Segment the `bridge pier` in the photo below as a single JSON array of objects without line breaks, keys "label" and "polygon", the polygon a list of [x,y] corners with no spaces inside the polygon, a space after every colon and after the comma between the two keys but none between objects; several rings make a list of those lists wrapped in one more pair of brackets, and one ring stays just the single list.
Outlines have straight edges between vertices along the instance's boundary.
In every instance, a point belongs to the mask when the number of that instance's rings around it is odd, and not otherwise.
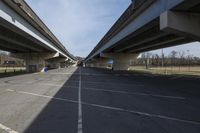
[{"label": "bridge pier", "polygon": [[89,61],[91,62],[86,62],[85,65],[87,67],[94,67],[93,62]]},{"label": "bridge pier", "polygon": [[51,69],[62,68],[60,67],[65,67],[70,64],[71,64],[70,60],[62,57],[55,57],[57,58],[52,58],[47,60],[48,64]]},{"label": "bridge pier", "polygon": [[71,63],[70,59],[64,59],[60,60],[60,67],[62,68],[66,68],[71,65],[72,65],[72,61]]},{"label": "bridge pier", "polygon": [[67,60],[64,58],[59,57],[59,53],[11,53],[11,56],[22,59],[25,61],[26,65],[26,71],[29,72],[39,72],[43,71],[46,66],[47,68],[47,65],[50,65],[50,67],[55,68],[60,68],[60,62]]},{"label": "bridge pier", "polygon": [[109,59],[107,58],[98,58],[94,59],[95,64],[94,62],[95,67],[100,68],[107,68],[108,67],[108,63]]},{"label": "bridge pier", "polygon": [[102,57],[105,57],[113,59],[113,70],[129,70],[130,66],[132,60],[135,60],[138,56],[139,54],[122,53],[104,53],[106,54],[101,54]]},{"label": "bridge pier", "polygon": [[90,67],[103,68],[107,68],[108,67],[108,63],[110,59],[109,58],[105,58],[99,57],[101,58],[96,58],[92,59],[92,61],[91,62],[87,62],[86,65],[86,67]]}]

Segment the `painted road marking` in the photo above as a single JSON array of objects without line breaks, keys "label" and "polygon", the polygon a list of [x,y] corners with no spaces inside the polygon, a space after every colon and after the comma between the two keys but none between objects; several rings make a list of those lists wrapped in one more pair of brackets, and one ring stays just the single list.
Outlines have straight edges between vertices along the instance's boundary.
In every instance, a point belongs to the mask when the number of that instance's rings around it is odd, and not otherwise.
[{"label": "painted road marking", "polygon": [[[69,87],[66,85],[55,84],[49,83],[37,83],[37,85],[48,86],[61,87]],[[10,84],[8,85],[15,86],[26,86],[35,85],[33,84],[19,83],[21,84]],[[71,85],[70,88],[72,88]],[[76,88],[78,88],[77,86]]]},{"label": "painted road marking", "polygon": [[[147,93],[135,92],[119,91],[104,89],[88,88],[81,88],[85,90],[100,91],[108,92],[117,93],[124,94],[133,95],[148,96],[163,98],[176,99],[183,100],[187,99],[185,97],[175,96],[165,95],[155,94]],[[45,83],[39,83],[40,85],[51,86],[59,87],[74,88],[80,88],[75,86],[61,85],[55,84]],[[25,86],[22,84],[18,85],[13,85],[16,86]]]},{"label": "painted road marking", "polygon": [[[106,84],[110,85],[108,84],[113,85],[118,85],[133,86],[144,86],[146,85],[140,84],[138,83],[140,82],[135,82],[135,85],[134,83],[132,84],[121,83],[117,83],[103,82],[98,82],[84,81],[84,83],[88,83],[91,84],[89,83],[94,84]],[[24,83],[17,84],[19,83],[17,83],[13,84],[15,83],[10,84],[9,82],[9,85],[16,86],[32,85],[33,85],[35,84],[31,84],[29,83],[30,84]],[[36,83],[42,85],[55,86],[62,87],[62,85],[47,83]],[[68,81],[70,82],[79,83],[79,81],[74,81],[76,80],[72,81]],[[64,85],[63,87],[65,87]]]},{"label": "painted road marking", "polygon": [[80,75],[77,73],[47,73],[47,75]]},{"label": "painted road marking", "polygon": [[179,99],[183,100],[186,98],[182,97],[175,96],[163,95],[153,94],[147,93],[133,92],[121,91],[109,90],[103,89],[89,88],[84,88],[82,89],[89,90],[98,91],[102,91],[116,93],[125,94],[134,95],[149,96],[155,97],[166,98],[175,99]]},{"label": "painted road marking", "polygon": [[[84,81],[84,83],[88,83],[97,84],[105,84],[116,85],[120,85],[133,86],[145,86],[139,82],[132,82],[132,84],[128,83],[117,83],[105,82],[107,81],[103,82],[98,82],[88,81]],[[70,81],[73,82],[77,82],[75,81]]]},{"label": "painted road marking", "polygon": [[[140,74],[117,74],[113,73],[109,74],[102,74],[88,73],[82,73],[82,76],[118,76],[116,77],[121,76],[136,76]],[[71,72],[67,73],[65,72],[61,73],[57,73],[53,72],[54,73],[45,73],[43,74],[52,75],[79,75],[79,73],[75,73]],[[37,74],[42,74],[40,73],[34,73]]]},{"label": "painted road marking", "polygon": [[[189,124],[200,125],[200,122],[198,121],[194,121],[181,119],[167,116],[161,115],[152,114],[143,112],[135,111],[133,110],[129,110],[121,108],[108,106],[100,105],[91,103],[83,102],[81,100],[81,104],[84,105],[95,107],[97,107],[107,109],[113,110],[117,111],[126,112],[138,115],[150,117],[162,119],[174,121],[181,122]],[[62,101],[78,104],[78,107],[80,102],[78,101],[72,100],[61,98],[54,97],[45,95],[43,95],[32,93],[21,91],[17,91],[9,89],[7,89],[7,91],[19,93],[24,94],[36,96],[50,99]],[[79,131],[78,133],[80,133]]]},{"label": "painted road marking", "polygon": [[18,132],[11,129],[12,128],[7,127],[0,123],[0,129],[1,129],[7,132],[8,133],[18,133]]},{"label": "painted road marking", "polygon": [[81,68],[79,68],[79,81],[78,96],[78,133],[83,133],[82,124],[82,108],[81,93],[81,79],[82,81],[81,76]]},{"label": "painted road marking", "polygon": [[35,96],[46,98],[51,99],[62,101],[64,101],[74,103],[79,103],[76,101],[67,99],[54,97],[50,96],[44,95],[33,93],[23,91],[19,91],[8,89],[6,90],[10,92],[15,92],[21,94],[25,94]]},{"label": "painted road marking", "polygon": [[[114,76],[111,74],[96,74],[86,73],[82,73],[82,75],[89,76]],[[49,75],[79,75],[79,73],[46,73]]]},{"label": "painted road marking", "polygon": [[[120,91],[110,90],[101,89],[91,88],[81,88],[85,90],[101,91],[116,93],[126,94],[130,95],[134,95],[149,96],[156,97],[165,98],[174,99],[178,99],[182,100],[186,99],[185,97],[173,96],[166,95],[154,94],[147,93],[135,92]],[[75,86],[61,85],[55,84],[45,83],[38,83],[41,85],[53,86],[58,87],[74,88],[80,88]]]},{"label": "painted road marking", "polygon": [[132,110],[128,110],[121,108],[107,106],[95,104],[85,103],[83,103],[83,104],[96,107],[107,109],[119,111],[126,112],[139,115],[144,116],[157,118],[169,120],[181,122],[190,124],[199,125],[200,125],[200,122],[196,121],[193,121],[181,119],[172,117],[165,116],[161,115],[151,114],[143,112],[136,111]]}]

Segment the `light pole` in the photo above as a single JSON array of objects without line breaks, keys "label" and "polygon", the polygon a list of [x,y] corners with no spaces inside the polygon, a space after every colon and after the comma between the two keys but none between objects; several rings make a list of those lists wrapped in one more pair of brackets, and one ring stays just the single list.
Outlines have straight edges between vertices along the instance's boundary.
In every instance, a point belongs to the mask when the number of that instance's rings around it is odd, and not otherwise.
[{"label": "light pole", "polygon": [[162,67],[164,67],[164,57],[163,48],[162,51]]}]

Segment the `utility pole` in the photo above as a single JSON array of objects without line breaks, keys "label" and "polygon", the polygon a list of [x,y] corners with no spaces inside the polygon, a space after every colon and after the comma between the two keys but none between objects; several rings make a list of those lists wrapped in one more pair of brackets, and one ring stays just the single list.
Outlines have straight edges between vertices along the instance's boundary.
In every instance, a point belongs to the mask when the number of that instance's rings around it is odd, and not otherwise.
[{"label": "utility pole", "polygon": [[164,67],[164,58],[163,47],[162,50],[162,67]]}]

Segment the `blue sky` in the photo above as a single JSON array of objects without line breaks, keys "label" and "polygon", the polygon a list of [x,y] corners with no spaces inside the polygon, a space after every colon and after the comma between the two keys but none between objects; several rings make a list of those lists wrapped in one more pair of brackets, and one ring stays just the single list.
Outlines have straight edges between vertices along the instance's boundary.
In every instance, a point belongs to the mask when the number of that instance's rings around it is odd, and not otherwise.
[{"label": "blue sky", "polygon": [[27,0],[27,2],[37,14],[58,38],[72,54],[82,56],[87,56],[89,53],[105,34],[119,17],[128,6],[131,2],[131,0]]},{"label": "blue sky", "polygon": [[[69,51],[76,56],[80,56],[84,57],[88,55],[89,53],[97,44],[105,34],[119,17],[129,5],[131,2],[131,0],[26,0],[27,2],[37,14],[44,22]],[[167,54],[172,50],[176,50],[178,51],[183,50],[187,51],[189,49],[192,54],[200,56],[200,43],[194,43],[189,45],[183,45],[178,47],[168,48],[164,50]],[[160,53],[160,50],[157,50],[156,53]]]},{"label": "blue sky", "polygon": [[[190,43],[182,45],[171,47],[163,49],[163,51],[166,57],[167,56],[171,53],[170,52],[174,50],[178,52],[178,53],[184,51],[184,52],[186,56],[189,55],[200,57],[200,43],[198,42],[192,42],[194,43]],[[162,55],[162,49],[158,49],[160,50],[149,51],[152,53],[159,54],[157,55]]]}]

